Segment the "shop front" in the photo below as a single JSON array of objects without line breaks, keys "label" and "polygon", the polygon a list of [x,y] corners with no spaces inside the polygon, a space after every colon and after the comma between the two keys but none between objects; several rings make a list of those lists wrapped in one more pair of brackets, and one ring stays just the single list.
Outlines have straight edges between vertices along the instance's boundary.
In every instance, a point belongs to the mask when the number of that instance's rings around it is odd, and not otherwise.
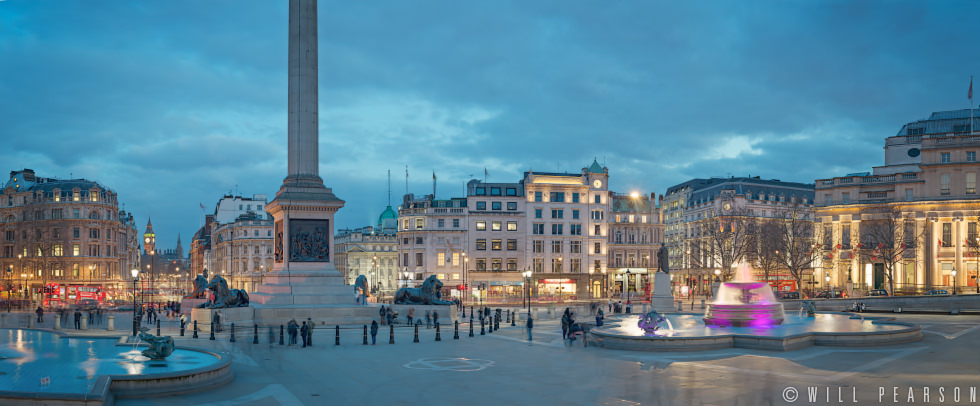
[{"label": "shop front", "polygon": [[543,279],[538,279],[536,299],[540,301],[545,301],[562,302],[566,300],[579,300],[579,292],[576,279],[568,278],[545,278]]},{"label": "shop front", "polygon": [[651,291],[653,287],[651,278],[647,268],[620,268],[614,272],[612,290],[609,297],[620,297],[624,300],[648,300]]}]

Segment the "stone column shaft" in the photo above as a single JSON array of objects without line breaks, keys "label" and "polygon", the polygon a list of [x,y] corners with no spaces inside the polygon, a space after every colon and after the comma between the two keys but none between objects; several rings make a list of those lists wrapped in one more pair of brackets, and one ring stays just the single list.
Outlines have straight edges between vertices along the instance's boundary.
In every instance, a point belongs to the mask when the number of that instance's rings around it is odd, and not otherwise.
[{"label": "stone column shaft", "polygon": [[290,0],[289,7],[288,88],[288,179],[323,181],[318,177],[318,80],[317,4],[315,0]]}]

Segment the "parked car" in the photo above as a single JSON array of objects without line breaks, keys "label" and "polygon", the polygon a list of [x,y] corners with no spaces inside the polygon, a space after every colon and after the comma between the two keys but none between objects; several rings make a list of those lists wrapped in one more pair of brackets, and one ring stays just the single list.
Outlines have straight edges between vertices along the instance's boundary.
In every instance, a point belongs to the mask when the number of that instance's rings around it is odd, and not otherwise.
[{"label": "parked car", "polygon": [[838,290],[827,290],[819,292],[815,295],[815,298],[842,298],[846,297],[845,292]]},{"label": "parked car", "polygon": [[926,295],[949,295],[949,291],[942,289],[936,289],[928,291],[924,294]]},{"label": "parked car", "polygon": [[799,292],[793,291],[776,291],[774,296],[778,299],[800,299],[800,295]]},{"label": "parked car", "polygon": [[868,296],[889,296],[887,290],[883,289],[874,289],[870,291],[869,292]]}]

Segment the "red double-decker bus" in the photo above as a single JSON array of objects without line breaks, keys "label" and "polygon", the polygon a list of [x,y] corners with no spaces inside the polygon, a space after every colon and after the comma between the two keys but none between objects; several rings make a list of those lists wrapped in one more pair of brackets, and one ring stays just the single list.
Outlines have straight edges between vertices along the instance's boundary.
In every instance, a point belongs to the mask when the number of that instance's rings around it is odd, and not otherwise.
[{"label": "red double-decker bus", "polygon": [[70,306],[82,304],[91,304],[104,305],[106,298],[106,294],[101,287],[96,286],[74,285],[65,285],[54,283],[48,283],[45,287],[43,303],[44,307],[57,307]]}]

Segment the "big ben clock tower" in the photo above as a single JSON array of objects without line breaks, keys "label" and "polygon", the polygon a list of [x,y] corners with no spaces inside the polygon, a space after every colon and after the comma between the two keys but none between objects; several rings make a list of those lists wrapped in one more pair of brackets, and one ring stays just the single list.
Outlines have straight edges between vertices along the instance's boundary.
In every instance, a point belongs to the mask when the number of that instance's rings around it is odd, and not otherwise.
[{"label": "big ben clock tower", "polygon": [[144,244],[144,253],[149,254],[155,250],[155,235],[152,229],[152,224],[150,219],[148,217],[148,222],[144,234],[143,242]]}]

